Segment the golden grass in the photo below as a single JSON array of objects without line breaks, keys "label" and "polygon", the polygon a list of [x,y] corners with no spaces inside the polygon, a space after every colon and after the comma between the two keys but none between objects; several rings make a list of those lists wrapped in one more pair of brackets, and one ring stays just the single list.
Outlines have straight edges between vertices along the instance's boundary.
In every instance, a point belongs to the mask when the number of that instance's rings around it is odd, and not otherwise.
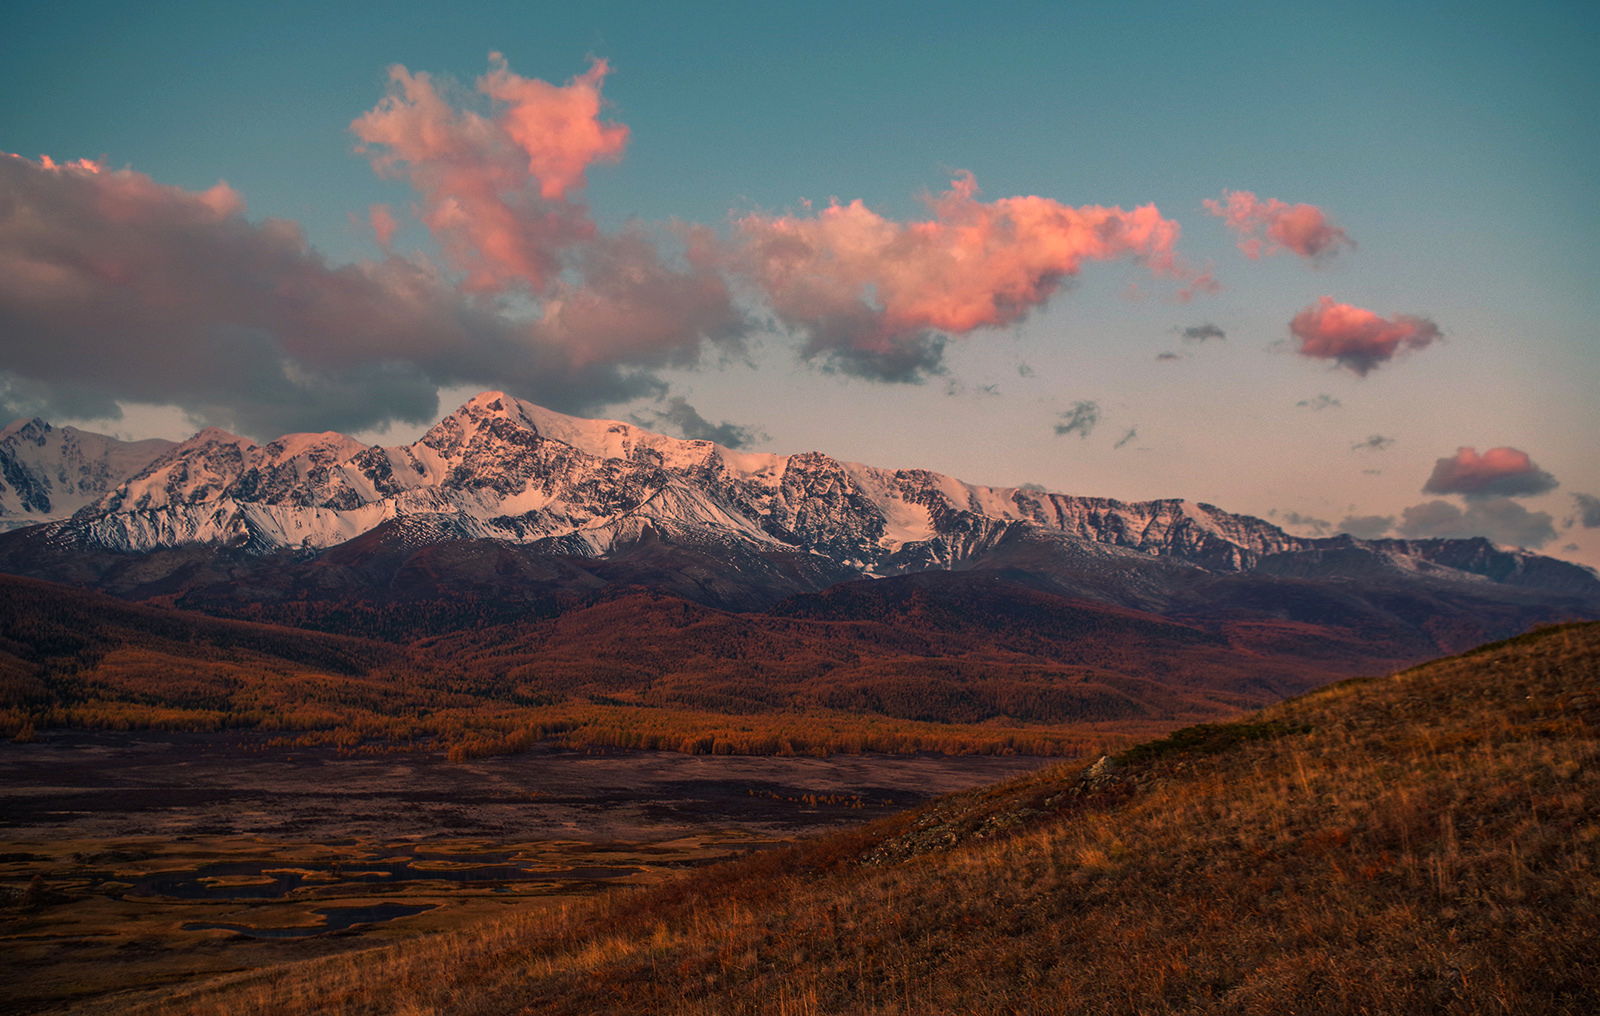
[{"label": "golden grass", "polygon": [[1001,1013],[1597,1013],[1600,996],[1600,623],[1555,628],[1385,678],[1343,683],[1264,710],[1230,735],[1225,728],[1128,753],[1117,771],[1086,783],[1080,766],[1060,766],[1003,785],[944,798],[912,813],[556,913],[523,915],[417,945],[319,961],[200,987],[135,1011],[166,1016],[250,1013],[582,1014]]}]

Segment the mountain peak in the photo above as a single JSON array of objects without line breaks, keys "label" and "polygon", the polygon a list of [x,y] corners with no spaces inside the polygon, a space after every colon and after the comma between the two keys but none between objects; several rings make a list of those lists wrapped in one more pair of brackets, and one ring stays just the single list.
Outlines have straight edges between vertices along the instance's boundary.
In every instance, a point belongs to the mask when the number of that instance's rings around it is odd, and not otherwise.
[{"label": "mountain peak", "polygon": [[237,435],[214,426],[207,426],[193,436],[177,445],[175,450],[204,447],[208,445],[222,445],[229,444],[236,445],[243,449],[250,449],[259,447],[253,440]]},{"label": "mountain peak", "polygon": [[38,439],[48,434],[54,429],[48,422],[39,417],[19,418],[13,421],[0,431],[0,441],[19,435],[25,439]]}]

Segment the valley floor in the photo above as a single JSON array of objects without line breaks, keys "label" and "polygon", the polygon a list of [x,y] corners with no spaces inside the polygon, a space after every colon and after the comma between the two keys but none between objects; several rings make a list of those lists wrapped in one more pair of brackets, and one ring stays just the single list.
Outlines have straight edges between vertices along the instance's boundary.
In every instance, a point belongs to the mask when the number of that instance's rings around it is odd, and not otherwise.
[{"label": "valley floor", "polygon": [[121,1011],[141,990],[162,995],[192,980],[369,949],[560,907],[618,887],[651,885],[697,866],[901,809],[940,793],[986,783],[1045,765],[1038,758],[850,755],[780,758],[536,749],[525,754],[455,764],[432,752],[348,756],[327,748],[281,747],[250,735],[49,731],[30,744],[0,744],[0,1012]]}]

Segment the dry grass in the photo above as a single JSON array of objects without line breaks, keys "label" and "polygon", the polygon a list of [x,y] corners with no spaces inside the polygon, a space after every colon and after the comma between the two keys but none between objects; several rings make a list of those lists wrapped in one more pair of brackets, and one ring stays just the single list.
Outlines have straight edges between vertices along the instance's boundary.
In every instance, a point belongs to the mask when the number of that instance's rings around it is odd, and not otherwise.
[{"label": "dry grass", "polygon": [[1231,733],[1226,726],[1130,752],[1117,770],[1088,780],[1064,766],[788,850],[770,852],[554,915],[522,917],[400,950],[365,953],[242,977],[137,1010],[167,1016],[253,1012],[462,1014],[563,1013],[798,1014],[813,1013],[1596,1013],[1600,1003],[1600,623],[1556,628],[1386,678],[1343,683],[1265,710]]}]

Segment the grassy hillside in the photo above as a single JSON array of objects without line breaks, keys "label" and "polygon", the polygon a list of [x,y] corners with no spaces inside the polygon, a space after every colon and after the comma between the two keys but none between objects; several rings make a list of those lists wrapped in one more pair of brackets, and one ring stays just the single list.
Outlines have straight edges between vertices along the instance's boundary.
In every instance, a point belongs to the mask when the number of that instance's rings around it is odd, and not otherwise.
[{"label": "grassy hillside", "polygon": [[388,1013],[433,1014],[579,1013],[1596,1013],[1600,1003],[1600,623],[1556,627],[1382,678],[1347,681],[1269,708],[1242,721],[1187,730],[1127,751],[1108,765],[1057,767],[1012,783],[948,798],[866,828],[749,858],[561,914],[514,919],[399,951],[379,951],[235,978],[136,1011],[151,1013]]}]

